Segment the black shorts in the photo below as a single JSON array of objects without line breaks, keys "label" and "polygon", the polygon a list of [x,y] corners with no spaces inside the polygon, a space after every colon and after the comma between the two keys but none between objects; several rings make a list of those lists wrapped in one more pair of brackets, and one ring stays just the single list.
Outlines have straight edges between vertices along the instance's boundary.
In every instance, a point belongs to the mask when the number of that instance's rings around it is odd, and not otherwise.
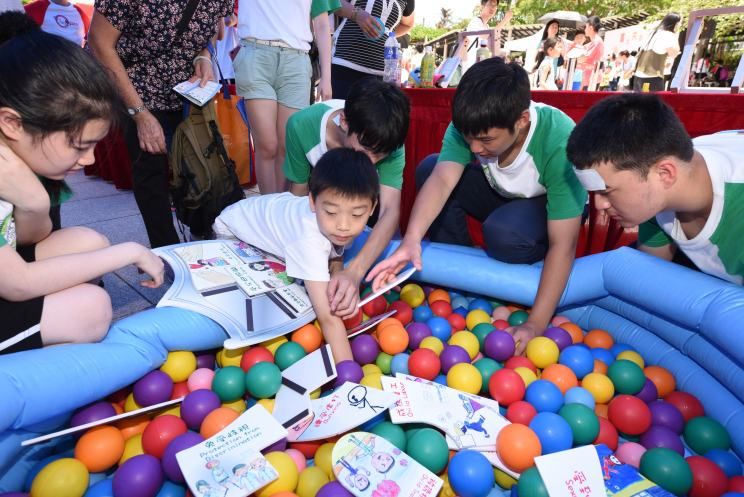
[{"label": "black shorts", "polygon": [[[0,298],[0,354],[4,354],[43,347],[40,330],[40,323],[43,307],[44,295],[27,301],[13,302]],[[33,262],[35,258],[35,245],[17,247],[17,252],[27,262]]]}]

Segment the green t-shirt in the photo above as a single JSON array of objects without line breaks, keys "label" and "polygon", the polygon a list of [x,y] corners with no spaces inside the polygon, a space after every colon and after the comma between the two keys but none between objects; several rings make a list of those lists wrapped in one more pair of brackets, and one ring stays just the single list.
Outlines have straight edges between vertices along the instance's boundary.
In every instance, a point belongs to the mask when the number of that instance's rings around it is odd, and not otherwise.
[{"label": "green t-shirt", "polygon": [[573,121],[561,111],[553,107],[533,102],[529,108],[531,125],[529,132],[521,151],[512,164],[503,168],[499,167],[498,160],[474,155],[461,133],[450,123],[446,131],[438,161],[450,161],[465,165],[477,160],[481,165],[490,185],[499,195],[509,198],[531,198],[547,194],[547,211],[549,220],[558,220],[576,217],[582,214],[588,195],[576,177],[572,167],[566,156],[566,144],[574,125]]},{"label": "green t-shirt", "polygon": [[[331,100],[326,102],[316,104],[295,113],[289,118],[286,128],[286,153],[283,165],[283,172],[290,181],[297,184],[307,184],[312,168],[324,153],[328,151],[326,139],[327,122],[333,113],[344,108],[344,100]],[[388,186],[397,189],[401,189],[403,181],[403,172],[405,165],[405,156],[404,147],[400,147],[380,161],[376,165],[381,185]]]},{"label": "green t-shirt", "polygon": [[735,133],[726,133],[699,137],[693,140],[696,149],[703,156],[712,182],[713,194],[713,202],[710,214],[702,230],[693,239],[688,239],[684,233],[674,211],[661,211],[652,219],[639,226],[639,244],[651,247],[661,247],[674,242],[701,271],[740,285],[744,282],[744,188],[744,135]]},{"label": "green t-shirt", "polygon": [[330,13],[342,7],[340,0],[312,0],[310,17],[313,19],[319,15],[326,12]]}]

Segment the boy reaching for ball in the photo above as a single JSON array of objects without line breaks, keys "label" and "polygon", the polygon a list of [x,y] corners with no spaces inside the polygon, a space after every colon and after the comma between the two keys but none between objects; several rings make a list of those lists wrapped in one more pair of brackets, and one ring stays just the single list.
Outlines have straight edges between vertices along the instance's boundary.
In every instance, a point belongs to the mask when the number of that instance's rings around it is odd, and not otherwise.
[{"label": "boy reaching for ball", "polygon": [[289,193],[264,195],[243,200],[226,208],[215,221],[214,230],[218,238],[236,238],[285,260],[287,276],[303,280],[326,341],[330,345],[336,362],[353,359],[342,318],[331,311],[327,290],[331,275],[343,267],[342,259],[344,248],[362,232],[377,204],[380,188],[377,172],[367,155],[349,148],[336,148],[325,153],[316,164],[308,182],[309,196],[299,197]]},{"label": "boy reaching for ball", "polygon": [[744,279],[744,251],[740,248],[744,235],[744,221],[741,214],[744,208],[744,133],[726,133],[690,138],[674,111],[656,95],[628,94],[604,99],[593,106],[571,134],[567,146],[568,157],[577,169],[577,175],[587,190],[594,191],[596,209],[605,212],[625,228],[639,226],[639,250],[671,261],[679,248],[703,272],[740,285]]}]

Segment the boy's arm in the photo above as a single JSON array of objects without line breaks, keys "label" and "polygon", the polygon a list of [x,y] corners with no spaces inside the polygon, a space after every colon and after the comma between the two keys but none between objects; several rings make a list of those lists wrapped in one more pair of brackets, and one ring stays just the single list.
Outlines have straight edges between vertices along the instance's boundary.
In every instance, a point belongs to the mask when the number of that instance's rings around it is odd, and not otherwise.
[{"label": "boy's arm", "polygon": [[573,218],[557,220],[549,220],[547,225],[549,245],[546,255],[535,300],[528,319],[523,325],[515,326],[510,329],[517,344],[515,355],[523,354],[528,341],[533,337],[541,335],[549,323],[565,288],[574,260],[581,219],[579,215]]},{"label": "boy's arm", "polygon": [[653,218],[640,224],[638,228],[638,249],[641,251],[668,261],[672,260],[675,254],[677,247],[669,235],[663,231],[656,218]]},{"label": "boy's arm", "polygon": [[339,317],[332,315],[327,295],[328,282],[322,281],[313,281],[305,280],[305,286],[317,318],[319,322],[325,340],[331,347],[334,359],[336,363],[346,360],[351,360],[353,357],[343,321]]},{"label": "boy's arm", "polygon": [[646,253],[668,261],[672,260],[676,252],[676,245],[672,243],[666,245],[655,247],[650,246],[641,244],[638,247],[639,250]]}]

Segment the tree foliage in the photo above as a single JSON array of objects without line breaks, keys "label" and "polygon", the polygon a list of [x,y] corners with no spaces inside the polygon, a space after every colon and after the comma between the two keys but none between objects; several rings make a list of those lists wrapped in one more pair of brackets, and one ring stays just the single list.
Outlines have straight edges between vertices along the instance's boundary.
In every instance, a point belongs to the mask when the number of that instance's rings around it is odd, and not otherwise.
[{"label": "tree foliage", "polygon": [[437,28],[420,25],[415,25],[410,32],[410,43],[417,43],[435,39],[451,30],[450,29],[444,28]]}]

